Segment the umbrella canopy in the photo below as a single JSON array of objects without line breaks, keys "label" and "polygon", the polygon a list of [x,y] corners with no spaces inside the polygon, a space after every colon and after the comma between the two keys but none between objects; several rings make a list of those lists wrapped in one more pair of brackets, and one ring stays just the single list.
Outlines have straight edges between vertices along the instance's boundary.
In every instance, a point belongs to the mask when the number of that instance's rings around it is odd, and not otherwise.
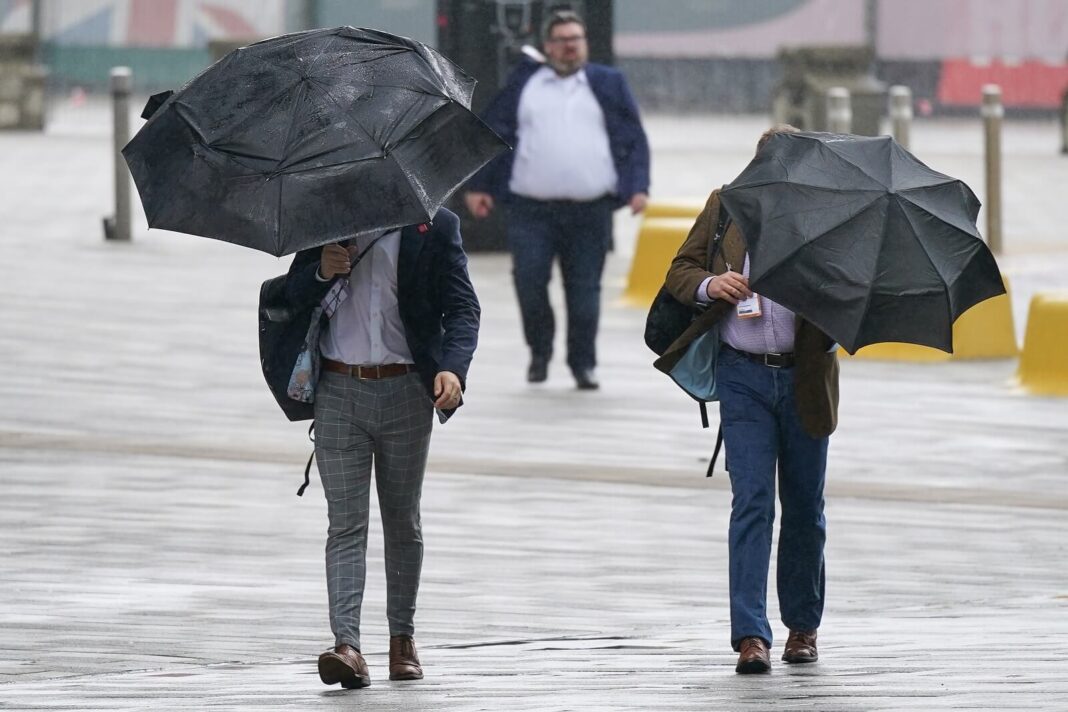
[{"label": "umbrella canopy", "polygon": [[123,151],[138,189],[150,226],[218,239],[281,255],[368,232],[429,221],[454,190],[507,145],[468,110],[475,82],[434,50],[412,40],[373,30],[345,27],[296,33],[267,40],[233,51],[165,100]]},{"label": "umbrella canopy", "polygon": [[774,135],[736,180],[721,190],[721,201],[744,234],[750,256],[750,287],[811,321],[851,353],[868,344],[893,341],[920,344],[952,352],[952,325],[955,319],[974,304],[1005,292],[998,266],[974,224],[981,203],[963,182],[930,169],[889,137],[867,137],[819,133],[784,133]]}]

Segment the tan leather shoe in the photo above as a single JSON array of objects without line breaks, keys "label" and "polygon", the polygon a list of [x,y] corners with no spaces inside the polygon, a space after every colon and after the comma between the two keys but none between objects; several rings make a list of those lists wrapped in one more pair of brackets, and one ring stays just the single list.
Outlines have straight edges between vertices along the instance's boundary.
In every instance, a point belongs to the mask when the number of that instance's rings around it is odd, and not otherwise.
[{"label": "tan leather shoe", "polygon": [[331,685],[340,683],[344,688],[351,689],[361,688],[370,685],[370,678],[368,668],[362,654],[350,645],[344,644],[320,654],[318,661],[318,671],[323,684]]},{"label": "tan leather shoe", "polygon": [[740,654],[736,668],[736,672],[740,674],[757,674],[770,672],[771,667],[769,650],[766,642],[761,637],[747,637],[740,642],[739,650]]},{"label": "tan leather shoe", "polygon": [[806,632],[791,630],[787,640],[782,658],[785,662],[794,664],[805,663],[812,663],[818,661],[818,654],[816,641],[817,635],[816,630]]},{"label": "tan leather shoe", "polygon": [[409,636],[392,636],[390,640],[389,663],[389,680],[417,680],[423,678],[423,674],[413,638]]}]

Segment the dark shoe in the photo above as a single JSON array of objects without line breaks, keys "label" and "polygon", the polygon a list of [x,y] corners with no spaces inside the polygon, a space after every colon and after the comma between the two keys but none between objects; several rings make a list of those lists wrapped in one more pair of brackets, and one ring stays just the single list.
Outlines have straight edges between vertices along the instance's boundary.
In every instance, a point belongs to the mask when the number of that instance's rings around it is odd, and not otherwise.
[{"label": "dark shoe", "polygon": [[742,640],[739,647],[740,652],[736,670],[738,674],[757,674],[770,672],[771,666],[768,645],[761,637],[749,637]]},{"label": "dark shoe", "polygon": [[592,369],[580,369],[573,372],[576,382],[578,390],[595,390],[599,388],[599,383],[595,375],[595,371]]},{"label": "dark shoe", "polygon": [[791,630],[787,640],[782,658],[787,663],[812,663],[818,661],[817,640],[817,634],[815,630],[807,632]]},{"label": "dark shoe", "polygon": [[549,358],[542,356],[536,356],[532,356],[527,375],[528,382],[533,383],[540,383],[547,381],[548,365]]},{"label": "dark shoe", "polygon": [[368,668],[362,654],[350,645],[344,644],[320,654],[318,661],[318,670],[320,678],[324,684],[331,685],[340,683],[344,688],[351,689],[361,688],[370,685],[370,678]]},{"label": "dark shoe", "polygon": [[418,680],[423,678],[423,674],[413,638],[409,636],[392,636],[390,640],[389,663],[389,680]]}]

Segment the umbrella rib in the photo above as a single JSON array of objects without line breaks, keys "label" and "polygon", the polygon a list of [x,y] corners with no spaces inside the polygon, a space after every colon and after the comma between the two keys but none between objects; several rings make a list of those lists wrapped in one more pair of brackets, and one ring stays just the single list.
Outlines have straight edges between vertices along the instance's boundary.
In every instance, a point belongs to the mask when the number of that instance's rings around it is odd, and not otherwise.
[{"label": "umbrella rib", "polygon": [[[182,111],[176,108],[175,113],[199,139],[201,145],[205,150],[225,156],[236,164],[248,170],[251,175],[261,175],[263,171],[253,167],[239,160],[241,158],[250,158],[260,160],[272,160],[248,154],[243,154],[214,146],[202,133],[198,127],[186,117]],[[175,107],[186,107],[179,101],[174,104]]]},{"label": "umbrella rib", "polygon": [[[946,276],[938,269],[933,260],[925,245],[922,241],[918,241],[921,248],[935,271],[947,286],[955,284],[957,279],[965,272],[962,268],[952,281],[947,280]],[[909,204],[915,208],[947,225],[952,229],[976,241],[981,243],[980,239],[954,225],[943,220],[910,200]],[[902,210],[913,229],[915,232],[915,226],[912,219],[907,210]]]},{"label": "umbrella rib", "polygon": [[829,147],[825,144],[821,142],[821,146],[841,160],[859,171],[863,176],[876,183],[882,186],[888,191],[893,190],[892,185],[887,185],[870,174],[867,169],[857,163],[847,156]]},{"label": "umbrella rib", "polygon": [[[867,292],[865,297],[864,306],[859,319],[857,323],[862,325],[868,314],[874,290],[874,279],[869,282]],[[882,254],[882,251],[885,246],[889,221],[888,219],[883,222],[883,228],[879,243],[879,250],[876,256],[875,265],[878,266],[879,258]],[[854,336],[854,340],[858,339],[860,335],[860,329],[858,328]]]},{"label": "umbrella rib", "polygon": [[276,164],[276,170],[285,160],[285,158],[288,154],[290,144],[293,139],[294,133],[297,123],[297,119],[300,112],[299,108],[303,100],[307,93],[308,82],[303,81],[298,85],[297,94],[292,104],[290,122],[282,148],[281,155]]},{"label": "umbrella rib", "polygon": [[[382,160],[385,154],[379,154],[374,156],[352,159],[319,165],[310,166],[297,168],[289,167],[284,168],[278,171],[278,175],[295,175],[311,171],[320,170],[337,166],[341,166],[377,160]],[[301,159],[301,163],[312,160],[319,157],[328,155],[338,149],[330,149]]]},{"label": "umbrella rib", "polygon": [[349,65],[358,65],[369,64],[385,60],[398,55],[412,52],[412,50],[404,48],[403,48],[388,52],[384,52],[374,57],[352,61],[347,63]]},{"label": "umbrella rib", "polygon": [[[898,193],[902,199],[907,200],[909,204],[929,215],[933,218],[957,230],[977,239],[981,239],[977,230],[974,234],[962,229],[957,225],[946,220],[939,216],[935,215],[911,198],[908,193],[917,190],[921,190],[921,188],[903,190]],[[940,185],[944,185],[948,183],[961,183],[956,179],[952,179]]]},{"label": "umbrella rib", "polygon": [[347,108],[343,106],[334,98],[332,94],[324,89],[316,82],[310,83],[316,90],[320,92],[352,120],[352,121],[380,151],[384,151],[384,147],[378,143],[372,133],[368,131],[352,113]]},{"label": "umbrella rib", "polygon": [[[423,210],[427,215],[428,220],[432,219],[434,215],[430,215],[422,198],[417,192],[413,186],[410,177],[404,183],[411,195],[415,198],[417,203],[422,206]],[[400,170],[403,175],[407,176],[409,175],[405,168],[392,153],[388,153],[383,156],[383,159],[388,159]]]},{"label": "umbrella rib", "polygon": [[[884,194],[879,191],[859,191],[877,193],[874,199],[860,210],[826,229],[819,235],[812,239],[805,242],[801,242],[797,247],[786,254],[774,265],[762,275],[762,278],[766,277],[780,267],[788,258],[793,256],[798,251],[822,238],[828,233],[840,227],[871,207],[871,205]],[[824,210],[825,208],[814,207],[800,212],[819,212]],[[832,189],[813,186],[804,186],[820,190],[825,190],[836,192]],[[770,181],[758,185],[765,185],[775,183],[781,183],[781,181]],[[751,187],[747,185],[746,188]]]},{"label": "umbrella rib", "polygon": [[[931,256],[926,246],[922,240],[916,239],[917,243],[930,264],[932,268],[946,286],[946,303],[948,322],[951,326],[954,322],[953,311],[952,305],[950,301],[948,288],[950,284],[946,279],[945,275],[938,268]],[[916,235],[916,227],[908,211],[904,210],[902,206],[898,204],[899,208],[912,228],[913,234]],[[916,205],[918,209],[923,210],[923,209]],[[930,214],[928,211],[924,210],[925,213]],[[951,225],[952,229],[958,229]],[[910,204],[915,205],[911,200]]]},{"label": "umbrella rib", "polygon": [[303,73],[306,76],[310,75],[312,71],[329,49],[332,49],[335,44],[340,41],[340,35],[338,32],[334,32],[332,37],[321,47],[317,55],[311,59],[306,69]]},{"label": "umbrella rib", "polygon": [[[728,190],[747,190],[772,185],[781,185],[785,183],[793,186],[833,192],[838,193],[842,193],[841,189],[823,185],[818,185],[804,182],[791,178],[787,180],[779,178],[741,184],[736,186],[732,185]],[[874,193],[878,195],[884,195],[886,191],[875,188],[867,188],[865,189],[856,189],[849,191],[855,193]]]},{"label": "umbrella rib", "polygon": [[412,93],[445,98],[452,99],[443,93],[438,93],[430,92],[409,86],[386,84],[377,84],[373,85],[377,88],[393,88],[408,91]]}]

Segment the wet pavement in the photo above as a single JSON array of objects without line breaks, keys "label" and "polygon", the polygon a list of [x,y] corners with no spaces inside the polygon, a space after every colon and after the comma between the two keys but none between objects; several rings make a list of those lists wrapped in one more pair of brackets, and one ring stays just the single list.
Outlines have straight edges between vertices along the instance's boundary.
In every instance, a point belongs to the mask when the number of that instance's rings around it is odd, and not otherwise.
[{"label": "wet pavement", "polygon": [[[618,305],[638,222],[621,214],[606,284],[600,352],[602,391],[578,393],[559,356],[543,388],[524,383],[526,360],[505,256],[474,255],[471,273],[484,305],[484,325],[464,410],[435,434],[424,502],[426,559],[416,634],[428,677],[419,683],[388,683],[380,530],[373,526],[364,634],[374,685],[349,693],[320,685],[313,659],[330,641],[322,563],[326,511],[317,482],[301,500],[294,496],[310,446],[303,425],[284,422],[258,374],[255,305],[260,281],[284,270],[288,261],[201,239],[137,228],[132,245],[104,244],[99,223],[110,197],[106,113],[90,110],[59,117],[46,135],[0,134],[4,162],[0,250],[0,354],[10,366],[0,396],[0,709],[446,709],[450,710],[685,709],[1068,709],[1068,399],[1029,397],[1013,385],[1014,360],[921,365],[856,361],[843,363],[841,427],[832,439],[828,479],[828,593],[819,664],[775,667],[770,677],[736,677],[728,639],[725,542],[729,500],[725,473],[703,478],[715,431],[701,431],[694,405],[652,366],[640,336],[645,314]],[[1054,124],[1011,122],[1006,132],[1006,273],[1011,280],[1019,335],[1031,293],[1068,287],[1068,207],[1063,198],[1068,161],[1057,154]],[[650,117],[656,197],[701,195],[741,170],[764,123],[762,117]],[[966,179],[982,198],[979,122],[951,121],[914,126],[915,151],[933,167]],[[785,633],[775,620],[776,662]]]}]

